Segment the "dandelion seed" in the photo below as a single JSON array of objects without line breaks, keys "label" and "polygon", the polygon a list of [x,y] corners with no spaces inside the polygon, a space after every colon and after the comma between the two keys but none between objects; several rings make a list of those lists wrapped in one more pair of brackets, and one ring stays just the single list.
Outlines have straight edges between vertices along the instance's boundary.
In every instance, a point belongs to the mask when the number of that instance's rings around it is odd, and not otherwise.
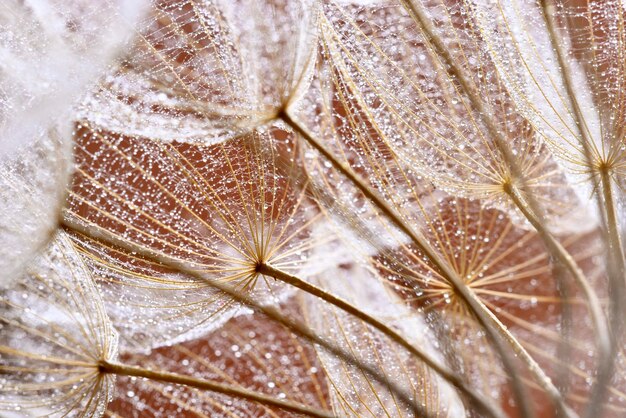
[{"label": "dandelion seed", "polygon": [[75,413],[84,416],[101,416],[113,395],[114,377],[99,373],[99,362],[115,360],[117,355],[117,335],[112,327],[98,293],[66,234],[61,233],[56,235],[49,249],[39,257],[20,280],[16,280],[11,288],[2,291],[0,302],[0,323],[2,330],[0,341],[0,381],[0,410],[9,411],[19,409],[31,414],[60,417]]},{"label": "dandelion seed", "polygon": [[[130,372],[109,415],[124,414],[132,406],[157,416],[201,414],[272,415],[281,398],[330,408],[339,416],[505,415],[622,416],[626,405],[622,323],[625,295],[624,225],[623,44],[624,9],[621,1],[350,1],[185,1],[154,1],[127,56],[82,103],[76,129],[76,173],[63,219],[86,270],[93,275],[128,355],[156,368],[167,364],[198,376],[249,367],[245,385],[227,387],[216,398],[165,379],[163,383],[145,382],[150,370]],[[298,304],[309,329],[298,331],[316,344],[314,350],[266,324],[239,334],[234,323],[262,321],[242,305],[265,312],[271,306]],[[12,294],[12,303],[22,303],[26,318],[32,315],[30,302],[41,295],[41,284]],[[272,398],[250,395],[262,406],[226,394],[242,387],[255,387]],[[283,371],[294,379],[314,379],[314,388],[283,379]],[[194,340],[213,345],[199,360]],[[224,283],[242,292],[239,297],[211,285]],[[106,364],[111,374],[124,365]],[[75,394],[81,381],[67,386]]]}]

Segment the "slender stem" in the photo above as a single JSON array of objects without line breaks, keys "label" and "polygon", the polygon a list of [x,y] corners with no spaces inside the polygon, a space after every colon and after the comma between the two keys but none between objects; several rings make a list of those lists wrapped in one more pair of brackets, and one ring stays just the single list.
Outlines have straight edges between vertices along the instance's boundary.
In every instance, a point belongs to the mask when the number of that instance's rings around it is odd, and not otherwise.
[{"label": "slender stem", "polygon": [[[610,380],[613,373],[616,350],[616,342],[621,334],[623,311],[621,305],[624,295],[624,285],[622,281],[625,276],[624,261],[624,251],[618,231],[614,202],[611,189],[611,181],[608,167],[603,165],[599,169],[600,182],[596,172],[592,177],[596,184],[596,201],[605,226],[609,256],[608,266],[611,303],[611,326],[613,333],[613,339],[608,331],[608,347],[602,347],[598,344],[599,353],[597,377],[591,390],[591,398],[585,416],[591,418],[595,415],[605,395],[605,388]],[[556,27],[554,15],[554,5],[548,0],[541,0],[544,21],[550,35],[550,41],[556,54],[570,106],[574,112],[576,129],[588,167],[595,167],[592,148],[593,141],[585,123],[585,119],[573,87],[574,83],[570,67],[566,59],[566,52],[560,42]]]},{"label": "slender stem", "polygon": [[[491,311],[485,308],[487,312],[491,315],[493,321],[497,323],[502,333],[520,359],[525,363],[531,373],[538,378],[538,383],[543,390],[553,399],[557,399],[561,398],[561,393],[551,381],[551,380],[545,373],[541,367],[519,342]],[[564,416],[569,416],[575,414],[567,406],[556,403],[556,405],[559,409],[559,413]]]},{"label": "slender stem", "polygon": [[[485,103],[479,92],[473,84],[467,77],[438,34],[432,22],[422,9],[415,4],[417,2],[410,0],[401,0],[403,5],[417,25],[421,28],[428,44],[432,45],[433,49],[442,60],[448,74],[456,80],[467,95],[472,105],[479,114],[496,146],[509,167],[513,178],[520,182],[524,190],[528,190],[525,177],[515,157],[510,148],[507,140],[492,118],[492,113]],[[549,393],[553,402],[561,412],[571,416],[576,414],[566,406],[560,393],[550,380],[543,378],[544,373],[534,375],[539,379],[542,386],[550,388]],[[534,213],[541,213],[538,202],[529,194],[527,202],[528,206],[532,208]],[[520,407],[524,416],[532,416],[533,412],[526,408],[520,396],[524,395],[516,391],[516,398],[522,401]]]},{"label": "slender stem", "polygon": [[619,231],[612,192],[611,180],[608,167],[600,168],[600,175],[606,214],[607,233],[609,250],[609,277],[616,278],[609,281],[609,292],[611,296],[611,304],[610,308],[612,320],[613,341],[606,356],[605,361],[601,361],[598,370],[585,415],[586,418],[592,418],[597,415],[597,411],[602,409],[602,405],[607,394],[605,388],[609,383],[615,371],[615,360],[619,349],[617,342],[622,334],[625,307],[621,305],[625,296],[623,278],[626,278],[626,270],[623,256],[624,252]]},{"label": "slender stem", "polygon": [[[318,345],[334,355],[350,364],[356,365],[360,369],[372,376],[377,382],[390,387],[391,391],[395,393],[401,401],[408,405],[412,405],[420,411],[420,415],[426,418],[430,415],[421,406],[416,404],[410,395],[385,376],[375,367],[361,361],[344,349],[314,333],[304,324],[287,317],[275,307],[260,304],[252,298],[234,289],[229,285],[210,279],[196,271],[191,269],[179,260],[155,252],[133,243],[121,239],[107,231],[95,225],[85,225],[66,216],[61,220],[64,228],[77,234],[90,237],[98,240],[110,246],[118,247],[128,252],[132,253],[198,280],[205,282],[242,304],[264,315],[274,321],[284,326],[295,334],[314,344]],[[504,413],[492,406],[491,410],[484,410],[492,417],[504,417]]]},{"label": "slender stem", "polygon": [[347,301],[331,294],[320,288],[308,282],[273,267],[267,264],[259,264],[257,267],[257,272],[296,287],[314,296],[323,300],[360,320],[378,330],[388,337],[394,342],[408,350],[414,356],[418,358],[439,375],[447,381],[456,387],[466,395],[483,411],[489,411],[491,415],[496,415],[499,413],[492,409],[490,403],[485,400],[483,396],[476,392],[470,387],[456,374],[445,366],[441,364],[423,351],[415,347],[402,336],[392,328],[361,310]]},{"label": "slender stem", "polygon": [[[573,325],[572,320],[572,306],[568,303],[564,303],[560,308],[560,318],[559,323],[561,331],[561,340],[556,349],[556,358],[560,360],[556,364],[557,368],[554,373],[555,377],[556,386],[560,388],[563,393],[568,393],[571,387],[570,379],[571,371],[567,366],[570,364],[573,346],[571,345]],[[553,273],[557,278],[559,296],[561,300],[568,300],[571,296],[570,285],[565,278],[567,272],[562,263],[556,262],[553,266]]]},{"label": "slender stem", "polygon": [[181,385],[223,394],[229,396],[248,400],[260,403],[267,406],[277,407],[288,411],[297,413],[312,417],[321,418],[332,418],[336,416],[328,412],[301,404],[289,401],[282,401],[268,395],[238,387],[224,384],[215,381],[196,378],[184,375],[161,371],[157,371],[124,364],[101,361],[99,364],[99,369],[101,373],[114,374],[120,376],[131,376],[145,378],[152,380]]},{"label": "slender stem", "polygon": [[574,259],[558,240],[549,231],[539,217],[528,204],[519,189],[515,185],[505,189],[505,191],[536,230],[551,254],[556,255],[557,259],[571,274],[587,299],[596,336],[598,349],[600,358],[603,359],[608,356],[611,350],[611,340],[609,328],[600,302],[596,294],[591,287]]},{"label": "slender stem", "polygon": [[554,19],[554,6],[548,3],[548,0],[541,0],[543,18],[549,33],[551,45],[556,53],[560,71],[562,73],[564,85],[567,93],[567,99],[574,113],[574,122],[579,135],[579,139],[586,159],[587,164],[591,167],[593,166],[593,153],[591,148],[592,140],[586,127],[585,120],[583,115],[575,93],[573,79],[570,68],[566,59],[566,53],[558,40],[558,36]]},{"label": "slender stem", "polygon": [[[615,276],[621,279],[620,282],[626,279],[626,263],[624,259],[625,255],[624,249],[619,230],[619,226],[617,218],[615,205],[613,196],[611,175],[608,168],[600,168],[601,181],[606,212],[609,248],[612,255],[613,260],[611,264],[613,265],[612,269]],[[624,283],[620,283],[620,288],[624,287]],[[621,298],[618,302],[622,302]]]},{"label": "slender stem", "polygon": [[[557,55],[560,70],[562,74],[570,106],[574,110],[575,123],[588,167],[597,167],[593,157],[592,145],[593,141],[586,127],[585,121],[573,87],[573,80],[570,68],[565,57],[566,52],[559,42],[554,20],[554,6],[546,0],[541,0],[543,16],[549,32],[552,46]],[[599,213],[603,215],[603,220],[606,226],[610,251],[614,260],[617,264],[614,273],[620,282],[624,276],[624,250],[617,229],[617,222],[615,214],[614,201],[612,196],[609,165],[601,164],[594,173],[593,178],[596,184],[595,190]]]},{"label": "slender stem", "polygon": [[[522,411],[528,410],[526,402],[527,396],[522,382],[511,357],[505,348],[501,334],[509,334],[501,323],[493,321],[489,311],[459,277],[438,256],[423,237],[419,236],[410,226],[406,224],[396,212],[349,167],[343,164],[303,126],[290,117],[287,111],[282,110],[277,117],[281,119],[327,159],[333,166],[350,180],[373,204],[379,208],[392,223],[407,235],[450,283],[459,297],[466,303],[477,319],[494,345],[511,380],[516,398]],[[532,417],[534,413],[527,411],[526,416]]]}]

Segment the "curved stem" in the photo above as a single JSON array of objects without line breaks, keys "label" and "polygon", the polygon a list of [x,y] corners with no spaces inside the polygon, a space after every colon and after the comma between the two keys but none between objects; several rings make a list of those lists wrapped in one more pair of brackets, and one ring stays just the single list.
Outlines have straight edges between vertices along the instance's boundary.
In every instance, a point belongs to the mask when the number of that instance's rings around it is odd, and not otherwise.
[{"label": "curved stem", "polygon": [[[276,116],[287,124],[321,154],[356,187],[397,227],[409,237],[449,282],[460,297],[474,314],[494,345],[510,378],[520,408],[524,411],[528,409],[526,392],[512,359],[506,349],[502,340],[502,335],[510,334],[500,324],[493,321],[487,308],[482,304],[478,298],[454,272],[440,258],[430,246],[423,237],[419,236],[386,202],[348,167],[343,164],[303,126],[293,119],[284,109]],[[524,416],[533,416],[532,411]]]},{"label": "curved stem", "polygon": [[[609,248],[612,260],[610,269],[617,279],[614,285],[623,290],[626,278],[626,263],[624,259],[626,255],[620,234],[612,188],[612,182],[608,168],[600,170],[601,181],[607,221],[607,228]],[[624,300],[620,299],[615,299],[618,306]],[[620,321],[624,320],[620,317]]]},{"label": "curved stem", "polygon": [[[611,181],[608,167],[599,167],[599,180],[596,172],[592,177],[595,183],[596,201],[599,212],[605,225],[609,256],[608,267],[610,287],[611,309],[611,326],[614,335],[612,339],[609,330],[605,339],[599,347],[598,373],[591,391],[591,398],[585,416],[589,418],[593,417],[601,404],[605,395],[605,388],[613,375],[616,350],[616,342],[621,334],[623,311],[621,305],[624,295],[624,285],[623,281],[626,276],[626,270],[624,266],[624,251],[618,231],[614,201],[611,188]],[[574,85],[571,70],[566,59],[566,52],[559,41],[554,15],[554,5],[548,0],[541,0],[543,18],[550,36],[550,42],[556,54],[570,106],[574,113],[574,119],[579,138],[587,164],[590,168],[595,166],[592,149],[592,139],[585,123],[585,119],[573,87]]]},{"label": "curved stem", "polygon": [[99,362],[98,366],[101,373],[112,374],[120,376],[130,376],[150,379],[150,380],[170,383],[205,390],[252,401],[268,406],[277,407],[284,410],[318,418],[332,418],[336,416],[328,412],[307,406],[302,404],[289,401],[282,401],[268,395],[238,387],[224,384],[215,381],[196,378],[184,375],[161,371],[157,371],[129,365],[117,363],[112,363],[104,360]]},{"label": "curved stem", "polygon": [[[142,257],[147,260],[158,263],[166,267],[208,284],[242,304],[264,315],[270,319],[284,326],[295,334],[314,344],[318,345],[339,358],[356,366],[373,377],[378,382],[387,386],[398,396],[399,400],[409,405],[414,405],[415,409],[421,411],[419,415],[427,418],[429,414],[416,404],[412,396],[392,382],[375,367],[361,361],[344,349],[312,332],[305,324],[287,317],[278,309],[272,306],[262,305],[250,297],[226,284],[213,280],[188,267],[182,261],[155,252],[128,241],[123,240],[98,226],[94,225],[87,226],[65,215],[62,221],[63,227],[69,231],[101,241],[107,245],[117,247]],[[493,417],[504,417],[504,413],[493,408],[494,412],[486,410]]]},{"label": "curved stem", "polygon": [[[596,183],[595,188],[599,212],[604,215],[603,220],[606,225],[609,247],[615,267],[613,267],[615,278],[620,281],[625,278],[625,254],[618,230],[614,199],[613,199],[609,165],[601,163],[593,177]],[[556,31],[554,19],[554,6],[546,0],[541,1],[543,12],[544,20],[549,31],[552,45],[557,55],[560,70],[563,75],[563,79],[569,101],[575,116],[575,124],[584,153],[587,165],[591,168],[597,165],[594,161],[591,147],[592,139],[586,127],[585,120],[573,88],[572,74],[565,57],[566,52],[558,41],[558,35]]]},{"label": "curved stem", "polygon": [[539,217],[532,209],[525,200],[518,188],[512,186],[504,190],[523,214],[536,230],[551,254],[556,255],[557,259],[571,274],[587,299],[597,340],[597,344],[600,358],[603,359],[610,354],[611,346],[611,341],[610,332],[599,300],[574,259],[558,240],[549,231]]},{"label": "curved stem", "polygon": [[466,384],[459,376],[445,366],[439,363],[426,353],[415,347],[402,336],[392,328],[361,310],[347,301],[331,294],[320,288],[308,282],[273,267],[267,264],[259,264],[257,267],[257,272],[296,287],[318,298],[323,300],[360,320],[376,329],[385,335],[397,344],[408,350],[411,354],[419,359],[444,379],[456,387],[472,400],[483,411],[487,411],[493,416],[497,416],[498,412],[491,407],[490,403],[486,401],[483,397]]},{"label": "curved stem", "polygon": [[[518,164],[515,156],[512,152],[506,139],[495,123],[483,99],[475,87],[466,76],[464,72],[436,32],[434,25],[420,7],[416,6],[414,0],[400,0],[405,8],[422,31],[427,41],[433,48],[437,54],[442,59],[447,71],[459,84],[480,116],[496,146],[509,167],[514,178],[522,184],[522,189],[527,190],[525,177]],[[567,416],[575,416],[574,412],[567,407],[559,391],[549,379],[545,379],[540,375],[535,375],[540,381],[541,386],[549,389],[549,393],[553,402],[561,413]],[[533,196],[529,195],[526,201],[527,207],[530,207],[535,214],[541,213],[539,204]],[[550,245],[548,249],[552,248],[557,258],[569,258],[562,256],[568,253],[563,249]],[[522,405],[522,411],[525,415],[532,412]],[[601,346],[606,342],[598,340],[597,344]],[[605,332],[603,337],[604,341],[608,332]],[[541,218],[534,218],[539,220],[543,225]],[[578,270],[577,266],[573,271]],[[587,290],[591,289],[587,285]],[[589,302],[594,302],[592,298]]]},{"label": "curved stem", "polygon": [[613,340],[605,360],[600,362],[596,378],[592,389],[591,398],[585,414],[585,418],[592,418],[597,415],[597,411],[601,409],[607,394],[605,388],[610,382],[615,370],[615,362],[619,348],[618,342],[622,334],[625,308],[622,304],[626,295],[623,281],[626,276],[626,270],[623,257],[624,251],[621,240],[612,192],[611,178],[607,169],[601,169],[600,173],[603,196],[606,212],[606,218],[609,253],[609,261],[608,265],[609,277],[614,278],[609,281],[609,292],[611,296],[610,310],[612,319]]}]

